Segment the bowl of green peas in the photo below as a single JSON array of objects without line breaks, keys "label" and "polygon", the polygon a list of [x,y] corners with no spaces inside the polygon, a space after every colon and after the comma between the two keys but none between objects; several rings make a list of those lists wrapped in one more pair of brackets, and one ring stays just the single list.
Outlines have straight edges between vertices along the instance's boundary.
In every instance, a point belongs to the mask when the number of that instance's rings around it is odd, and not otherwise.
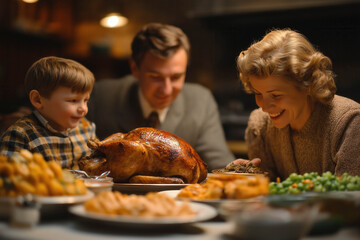
[{"label": "bowl of green peas", "polygon": [[357,224],[360,220],[360,176],[352,176],[346,173],[338,175],[327,172],[320,174],[314,172],[302,174],[302,175],[294,173],[283,181],[271,182],[269,185],[269,194],[266,199],[269,204],[275,206],[288,206],[302,202],[307,202],[311,204],[318,204],[320,207],[313,226],[310,232],[312,234],[320,234],[324,233],[335,232],[343,226]]},{"label": "bowl of green peas", "polygon": [[316,193],[339,192],[337,191],[345,192],[349,192],[360,191],[360,176],[352,176],[346,173],[339,176],[331,173],[332,172],[327,172],[320,174],[316,172],[310,172],[312,173],[299,174],[293,173],[287,178],[281,182],[271,182],[269,186],[269,194],[273,195],[280,194],[295,194],[313,192],[311,193]]}]

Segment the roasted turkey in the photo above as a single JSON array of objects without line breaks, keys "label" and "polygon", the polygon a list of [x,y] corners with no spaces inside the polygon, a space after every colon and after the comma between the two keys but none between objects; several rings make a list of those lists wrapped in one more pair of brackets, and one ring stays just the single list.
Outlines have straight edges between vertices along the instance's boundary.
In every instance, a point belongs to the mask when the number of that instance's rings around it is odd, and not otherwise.
[{"label": "roasted turkey", "polygon": [[207,177],[207,167],[193,148],[186,142],[180,138],[168,132],[152,128],[138,128],[126,133],[117,133],[110,136],[102,141],[96,140],[89,140],[88,145],[93,151],[93,153],[79,162],[80,169],[85,171],[90,175],[98,175],[105,171],[110,170],[110,176],[114,178],[114,182],[151,183],[195,183],[202,182]]}]

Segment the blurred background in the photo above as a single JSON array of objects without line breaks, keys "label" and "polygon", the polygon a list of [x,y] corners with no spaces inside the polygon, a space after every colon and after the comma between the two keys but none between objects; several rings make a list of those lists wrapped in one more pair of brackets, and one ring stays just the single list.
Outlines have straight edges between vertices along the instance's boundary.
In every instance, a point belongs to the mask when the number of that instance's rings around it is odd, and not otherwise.
[{"label": "blurred background", "polygon": [[[253,97],[243,92],[239,84],[236,68],[236,58],[240,51],[245,49],[253,42],[260,39],[269,30],[275,28],[291,28],[302,33],[321,51],[332,59],[337,78],[338,94],[360,101],[360,57],[360,0],[354,0],[142,0],[0,0],[0,114],[4,115],[16,111],[20,106],[29,105],[23,91],[23,80],[26,72],[33,62],[42,57],[52,55],[74,59],[86,66],[93,72],[97,80],[120,77],[129,73],[128,61],[130,54],[130,46],[132,38],[143,25],[149,22],[161,22],[175,25],[183,29],[190,39],[192,46],[192,54],[187,77],[187,82],[197,82],[212,90],[218,102],[224,127],[229,144],[242,142],[249,112],[256,107]],[[127,24],[121,27],[109,28],[100,25],[100,20],[110,13],[116,13],[127,18]],[[236,144],[231,146],[234,152],[242,152],[242,145]]]}]

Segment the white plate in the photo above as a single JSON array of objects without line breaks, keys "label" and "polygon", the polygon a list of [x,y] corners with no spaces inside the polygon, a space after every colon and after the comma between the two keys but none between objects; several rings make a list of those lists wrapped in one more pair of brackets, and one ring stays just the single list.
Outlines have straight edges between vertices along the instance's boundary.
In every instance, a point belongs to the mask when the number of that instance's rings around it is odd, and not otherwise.
[{"label": "white plate", "polygon": [[211,173],[216,174],[223,174],[232,175],[236,175],[251,176],[251,177],[256,176],[260,176],[265,174],[257,173],[245,173],[241,172],[229,171],[222,171],[222,169],[216,169],[211,171],[213,172]]},{"label": "white plate", "polygon": [[[79,195],[55,196],[45,196],[47,197],[41,196],[35,196],[35,199],[39,201],[42,205],[51,204],[74,204],[81,203],[93,197],[94,193],[90,191],[87,191],[87,193],[83,195]],[[16,197],[0,197],[0,203],[10,203],[16,200]]]},{"label": "white plate", "polygon": [[[198,203],[189,203],[192,209],[197,213],[193,216],[179,218],[169,217],[146,218],[126,216],[95,213],[90,212],[86,211],[83,204],[79,205],[71,206],[69,209],[70,212],[75,215],[83,218],[109,223],[116,224],[121,226],[150,227],[161,227],[169,225],[181,225],[199,222],[209,220],[217,216],[217,211],[212,207],[204,204]],[[180,203],[182,201],[177,201]]]},{"label": "white plate", "polygon": [[63,196],[56,196],[50,197],[36,196],[36,198],[42,205],[61,204],[76,204],[84,202],[94,196],[94,193],[90,191],[87,191],[87,193],[83,195],[79,195]]},{"label": "white plate", "polygon": [[215,207],[219,207],[220,205],[221,204],[226,202],[243,203],[263,202],[265,198],[263,197],[265,196],[259,196],[251,198],[245,199],[199,199],[181,198],[177,197],[177,196],[180,191],[181,190],[169,190],[165,191],[161,191],[160,193],[166,194],[171,197],[175,199],[182,200],[189,200],[193,202],[196,202],[210,205]]},{"label": "white plate", "polygon": [[144,194],[150,192],[156,192],[168,190],[177,190],[185,187],[189,185],[190,184],[143,184],[123,183],[114,183],[113,188],[114,191],[118,191],[122,193],[133,194]]},{"label": "white plate", "polygon": [[[35,197],[41,205],[41,215],[54,215],[62,211],[72,204],[77,204],[82,203],[94,196],[94,192],[88,191],[85,195],[63,196],[45,197],[41,197],[37,196]],[[11,209],[16,199],[15,197],[0,197],[0,218],[7,218],[10,214]]]}]

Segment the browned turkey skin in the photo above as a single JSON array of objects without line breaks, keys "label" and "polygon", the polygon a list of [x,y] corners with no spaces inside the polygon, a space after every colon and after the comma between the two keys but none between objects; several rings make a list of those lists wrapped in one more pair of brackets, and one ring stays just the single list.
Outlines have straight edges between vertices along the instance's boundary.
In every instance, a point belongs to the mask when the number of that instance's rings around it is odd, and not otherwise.
[{"label": "browned turkey skin", "polygon": [[[110,170],[110,176],[117,182],[136,182],[141,181],[141,183],[183,183],[195,183],[202,182],[207,177],[207,167],[193,148],[186,142],[180,138],[168,132],[152,128],[137,128],[126,134],[122,133],[113,134],[102,141],[92,140],[88,141],[88,146],[94,150],[92,154],[79,162],[79,167],[91,175],[98,175],[105,171]],[[135,176],[141,175],[140,178]],[[146,176],[150,176],[147,180]]]}]

